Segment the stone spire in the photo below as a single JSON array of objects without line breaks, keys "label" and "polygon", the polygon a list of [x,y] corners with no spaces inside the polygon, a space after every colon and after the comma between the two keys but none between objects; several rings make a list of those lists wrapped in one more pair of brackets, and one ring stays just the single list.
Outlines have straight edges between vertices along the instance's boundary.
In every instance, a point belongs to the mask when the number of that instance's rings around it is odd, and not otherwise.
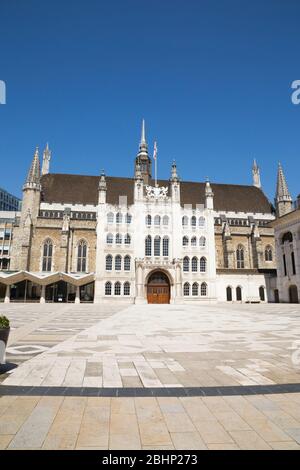
[{"label": "stone spire", "polygon": [[261,189],[261,185],[260,170],[259,166],[257,164],[256,159],[254,159],[252,170],[253,182],[253,186],[257,187],[257,188]]},{"label": "stone spire", "polygon": [[35,189],[39,190],[41,189],[40,184],[40,167],[39,154],[38,147],[36,147],[36,148],[32,162],[25,183],[23,187],[23,189]]},{"label": "stone spire", "polygon": [[277,183],[276,194],[275,201],[277,216],[280,217],[292,211],[293,207],[292,198],[289,192],[285,176],[282,168],[281,163],[278,164]]},{"label": "stone spire", "polygon": [[179,181],[179,178],[177,172],[177,166],[175,160],[173,160],[171,171],[171,182],[175,182]]},{"label": "stone spire", "polygon": [[43,153],[42,171],[41,174],[44,175],[49,173],[50,162],[51,156],[51,151],[50,151],[48,143],[47,143]]},{"label": "stone spire", "polygon": [[[148,184],[151,177],[151,160],[148,153],[148,146],[146,141],[145,126],[145,121],[143,118],[142,122],[141,139],[140,138],[139,150],[138,154],[135,160],[135,167],[140,164],[140,170],[145,183]],[[137,171],[137,168],[135,168],[135,175]]]}]

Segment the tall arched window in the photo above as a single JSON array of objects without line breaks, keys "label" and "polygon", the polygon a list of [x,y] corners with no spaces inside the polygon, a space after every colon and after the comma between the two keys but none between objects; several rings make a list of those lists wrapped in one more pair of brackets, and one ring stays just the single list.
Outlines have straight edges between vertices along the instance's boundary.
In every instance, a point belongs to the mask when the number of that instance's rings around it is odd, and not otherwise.
[{"label": "tall arched window", "polygon": [[198,270],[198,259],[197,257],[193,257],[192,260],[191,267],[192,265],[192,272],[197,272]]},{"label": "tall arched window", "polygon": [[121,284],[118,280],[116,283],[115,281],[114,290],[114,295],[121,295]]},{"label": "tall arched window", "polygon": [[261,301],[265,301],[265,290],[264,286],[260,286],[259,289],[259,296]]},{"label": "tall arched window", "polygon": [[294,252],[291,252],[291,257],[292,267],[292,271],[293,275],[296,275],[296,268],[295,257]]},{"label": "tall arched window", "polygon": [[158,236],[157,235],[154,239],[154,256],[160,256],[160,252],[161,238]]},{"label": "tall arched window", "polygon": [[184,257],[183,260],[183,270],[184,272],[188,272],[189,270],[189,264],[190,262],[189,257]]},{"label": "tall arched window", "polygon": [[123,295],[125,296],[129,296],[130,294],[130,284],[129,282],[125,282],[123,286]]},{"label": "tall arched window", "polygon": [[152,252],[152,240],[150,235],[148,235],[145,240],[145,256],[151,256]]},{"label": "tall arched window", "polygon": [[112,293],[112,286],[111,281],[110,283],[109,281],[105,283],[105,295],[111,295]]},{"label": "tall arched window", "polygon": [[196,217],[194,216],[192,216],[191,219],[191,225],[193,228],[196,227],[197,223]]},{"label": "tall arched window", "polygon": [[42,271],[49,272],[51,271],[52,267],[53,248],[53,244],[51,240],[50,239],[46,239],[44,243],[43,248],[42,268]]},{"label": "tall arched window", "polygon": [[130,224],[132,221],[132,215],[128,213],[126,213],[125,218],[125,222],[126,224]]},{"label": "tall arched window", "polygon": [[117,232],[115,240],[116,244],[122,244],[122,234],[118,233]]},{"label": "tall arched window", "polygon": [[116,215],[116,222],[117,224],[121,224],[123,219],[122,213],[118,212]]},{"label": "tall arched window", "polygon": [[197,244],[197,239],[195,236],[191,238],[191,246],[195,247]]},{"label": "tall arched window", "polygon": [[113,234],[109,233],[108,235],[107,233],[106,242],[108,244],[113,244]]},{"label": "tall arched window", "polygon": [[265,249],[265,261],[273,261],[273,251],[271,246],[269,244]]},{"label": "tall arched window", "polygon": [[205,227],[205,223],[206,223],[205,219],[202,215],[199,219],[199,226],[200,228],[204,228]]},{"label": "tall arched window", "polygon": [[127,233],[124,238],[124,244],[126,245],[130,245],[131,243],[131,238],[129,234]]},{"label": "tall arched window", "polygon": [[238,269],[242,269],[245,268],[245,262],[244,247],[241,245],[239,245],[236,251],[236,255],[237,267]]},{"label": "tall arched window", "polygon": [[163,226],[168,226],[169,222],[169,218],[166,214],[163,218]]},{"label": "tall arched window", "polygon": [[163,239],[163,256],[165,257],[169,256],[169,239],[166,235]]},{"label": "tall arched window", "polygon": [[112,269],[112,255],[107,255],[106,258],[106,269],[107,271],[111,271]]},{"label": "tall arched window", "polygon": [[200,262],[200,272],[206,272],[206,269],[207,261],[205,257],[201,257]]},{"label": "tall arched window", "polygon": [[122,257],[119,255],[118,254],[115,258],[115,270],[117,271],[121,271],[122,263]]},{"label": "tall arched window", "polygon": [[188,224],[188,217],[187,216],[183,216],[182,219],[182,226],[187,226]]},{"label": "tall arched window", "polygon": [[131,263],[131,259],[129,255],[126,255],[124,258],[124,271],[130,271]]},{"label": "tall arched window", "polygon": [[77,272],[86,272],[87,266],[87,243],[83,240],[79,242],[77,250]]},{"label": "tall arched window", "polygon": [[152,220],[152,219],[151,215],[148,214],[145,219],[145,222],[147,226],[151,226]]},{"label": "tall arched window", "polygon": [[207,294],[207,285],[204,281],[201,285],[200,291],[201,295],[202,296],[206,296]]},{"label": "tall arched window", "polygon": [[187,236],[184,236],[182,239],[182,245],[184,246],[188,246],[189,242],[189,240]]},{"label": "tall arched window", "polygon": [[185,284],[184,282],[183,291],[183,295],[185,296],[189,296],[190,294],[190,285],[187,281]]},{"label": "tall arched window", "polygon": [[114,221],[114,214],[111,212],[107,214],[107,222],[108,224],[112,224]]},{"label": "tall arched window", "polygon": [[205,247],[206,245],[206,238],[203,236],[201,236],[199,241],[200,247]]},{"label": "tall arched window", "polygon": [[226,291],[226,295],[227,301],[232,301],[232,290],[231,286],[227,286]]},{"label": "tall arched window", "polygon": [[242,301],[242,289],[239,285],[236,289],[236,300],[238,301]]},{"label": "tall arched window", "polygon": [[198,296],[199,294],[199,286],[197,282],[195,282],[194,284],[193,282],[192,289],[192,295],[194,296]]},{"label": "tall arched window", "polygon": [[156,215],[154,218],[154,226],[160,226],[161,220],[161,219],[159,215]]}]

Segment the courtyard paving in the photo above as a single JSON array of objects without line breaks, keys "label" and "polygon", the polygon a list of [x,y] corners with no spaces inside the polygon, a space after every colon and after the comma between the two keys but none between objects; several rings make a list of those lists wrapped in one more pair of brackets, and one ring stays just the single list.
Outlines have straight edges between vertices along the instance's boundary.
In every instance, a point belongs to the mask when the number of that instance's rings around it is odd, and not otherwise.
[{"label": "courtyard paving", "polygon": [[[175,305],[131,306],[67,305],[1,304],[1,312],[10,318],[12,325],[7,361],[19,366],[2,375],[0,390],[10,385],[15,391],[12,395],[3,395],[0,399],[0,448],[7,449],[249,449],[300,449],[300,393],[280,393],[222,396],[155,396],[155,390],[177,388],[179,392],[187,387],[241,387],[266,386],[271,388],[278,384],[300,384],[300,305],[209,305],[193,306]],[[120,389],[154,391],[151,397],[134,396],[124,397],[82,396],[81,388],[104,390]],[[69,386],[79,390],[78,396],[66,396],[62,393],[39,395],[20,393],[30,387],[43,387],[47,390],[66,390]]]}]

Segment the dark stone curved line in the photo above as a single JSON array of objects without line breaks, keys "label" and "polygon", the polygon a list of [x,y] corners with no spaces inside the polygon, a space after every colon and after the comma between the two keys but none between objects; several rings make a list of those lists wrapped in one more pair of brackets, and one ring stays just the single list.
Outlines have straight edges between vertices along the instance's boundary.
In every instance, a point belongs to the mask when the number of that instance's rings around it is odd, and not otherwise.
[{"label": "dark stone curved line", "polygon": [[113,397],[189,397],[196,396],[201,397],[210,396],[259,395],[291,393],[300,393],[300,383],[290,383],[286,384],[262,385],[240,386],[190,387],[166,388],[105,388],[83,387],[56,387],[34,386],[18,386],[0,385],[0,396],[14,395],[17,396],[68,396]]}]

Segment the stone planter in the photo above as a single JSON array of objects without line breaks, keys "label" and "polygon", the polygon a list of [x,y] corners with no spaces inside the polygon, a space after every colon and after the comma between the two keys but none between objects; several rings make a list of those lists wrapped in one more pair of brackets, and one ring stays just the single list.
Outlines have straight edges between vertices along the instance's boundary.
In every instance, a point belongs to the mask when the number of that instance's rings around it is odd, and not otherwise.
[{"label": "stone planter", "polygon": [[9,335],[10,329],[11,328],[0,328],[0,364],[5,364],[5,353]]}]

